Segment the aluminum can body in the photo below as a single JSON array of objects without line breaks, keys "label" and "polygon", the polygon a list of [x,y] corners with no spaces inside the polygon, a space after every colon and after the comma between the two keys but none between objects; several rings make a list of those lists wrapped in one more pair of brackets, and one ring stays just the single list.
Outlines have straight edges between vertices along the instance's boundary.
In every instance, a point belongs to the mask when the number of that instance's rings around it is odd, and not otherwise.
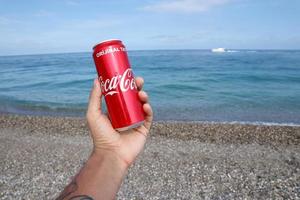
[{"label": "aluminum can body", "polygon": [[133,73],[131,68],[126,49],[121,40],[110,40],[104,41],[94,46],[93,56],[101,87],[101,90],[105,100],[109,116],[113,127],[118,131],[122,131],[137,127],[144,122],[144,112],[138,96],[138,92]]}]

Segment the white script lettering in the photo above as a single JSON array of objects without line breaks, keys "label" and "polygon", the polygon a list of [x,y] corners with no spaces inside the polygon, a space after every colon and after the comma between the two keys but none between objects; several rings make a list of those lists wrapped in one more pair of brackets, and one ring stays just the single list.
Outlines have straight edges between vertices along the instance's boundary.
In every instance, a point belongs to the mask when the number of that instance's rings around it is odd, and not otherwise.
[{"label": "white script lettering", "polygon": [[104,95],[104,96],[111,95],[118,93],[119,93],[117,89],[118,85],[120,86],[120,90],[123,92],[127,92],[128,90],[132,90],[137,89],[137,87],[133,76],[132,71],[129,67],[122,75],[116,75],[114,76],[110,79],[103,80],[102,76],[99,77],[99,80],[101,85],[101,89]]}]

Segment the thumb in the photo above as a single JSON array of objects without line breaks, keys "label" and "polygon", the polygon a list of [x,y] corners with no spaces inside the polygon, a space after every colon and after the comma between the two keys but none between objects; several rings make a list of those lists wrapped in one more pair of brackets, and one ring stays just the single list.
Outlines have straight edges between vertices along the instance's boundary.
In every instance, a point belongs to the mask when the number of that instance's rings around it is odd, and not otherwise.
[{"label": "thumb", "polygon": [[100,84],[98,79],[96,79],[95,78],[93,87],[90,93],[89,103],[87,111],[87,120],[89,128],[91,132],[94,143],[98,143],[96,142],[102,139],[98,139],[101,138],[102,136],[107,135],[111,136],[113,134],[109,134],[114,130],[113,128],[110,121],[106,115],[102,113],[101,106],[102,94]]},{"label": "thumb", "polygon": [[101,114],[102,113],[101,108],[102,104],[101,106],[102,94],[100,84],[98,79],[94,79],[94,82],[93,87],[90,93],[89,103],[88,108],[87,115],[91,117],[99,117]]}]

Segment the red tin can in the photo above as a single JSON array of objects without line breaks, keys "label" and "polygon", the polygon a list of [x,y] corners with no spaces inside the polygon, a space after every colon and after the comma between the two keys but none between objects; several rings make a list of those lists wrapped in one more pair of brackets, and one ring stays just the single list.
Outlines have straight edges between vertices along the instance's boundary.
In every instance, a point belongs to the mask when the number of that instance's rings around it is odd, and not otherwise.
[{"label": "red tin can", "polygon": [[140,126],[144,121],[144,112],[138,96],[138,92],[133,73],[130,65],[125,46],[123,44],[120,40],[113,39],[101,42],[93,47],[93,56],[98,74],[102,92],[104,96],[110,119],[113,127],[119,131],[123,131]]}]

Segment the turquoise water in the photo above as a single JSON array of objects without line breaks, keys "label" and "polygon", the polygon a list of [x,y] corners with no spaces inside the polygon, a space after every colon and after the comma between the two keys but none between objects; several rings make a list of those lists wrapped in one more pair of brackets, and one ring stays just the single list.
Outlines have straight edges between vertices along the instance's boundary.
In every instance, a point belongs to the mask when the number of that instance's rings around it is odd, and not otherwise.
[{"label": "turquoise water", "polygon": [[[208,50],[181,50],[167,51],[158,50],[154,51],[128,51],[135,75],[143,76],[146,82],[145,90],[149,93],[154,110],[156,120],[204,121],[241,122],[259,122],[292,123],[300,124],[300,51],[258,51],[248,50],[220,53],[213,53]],[[90,53],[68,53],[64,54],[35,55],[21,56],[0,56],[0,112],[5,112],[22,114],[47,115],[84,116],[92,81],[96,74],[94,64]]]}]

